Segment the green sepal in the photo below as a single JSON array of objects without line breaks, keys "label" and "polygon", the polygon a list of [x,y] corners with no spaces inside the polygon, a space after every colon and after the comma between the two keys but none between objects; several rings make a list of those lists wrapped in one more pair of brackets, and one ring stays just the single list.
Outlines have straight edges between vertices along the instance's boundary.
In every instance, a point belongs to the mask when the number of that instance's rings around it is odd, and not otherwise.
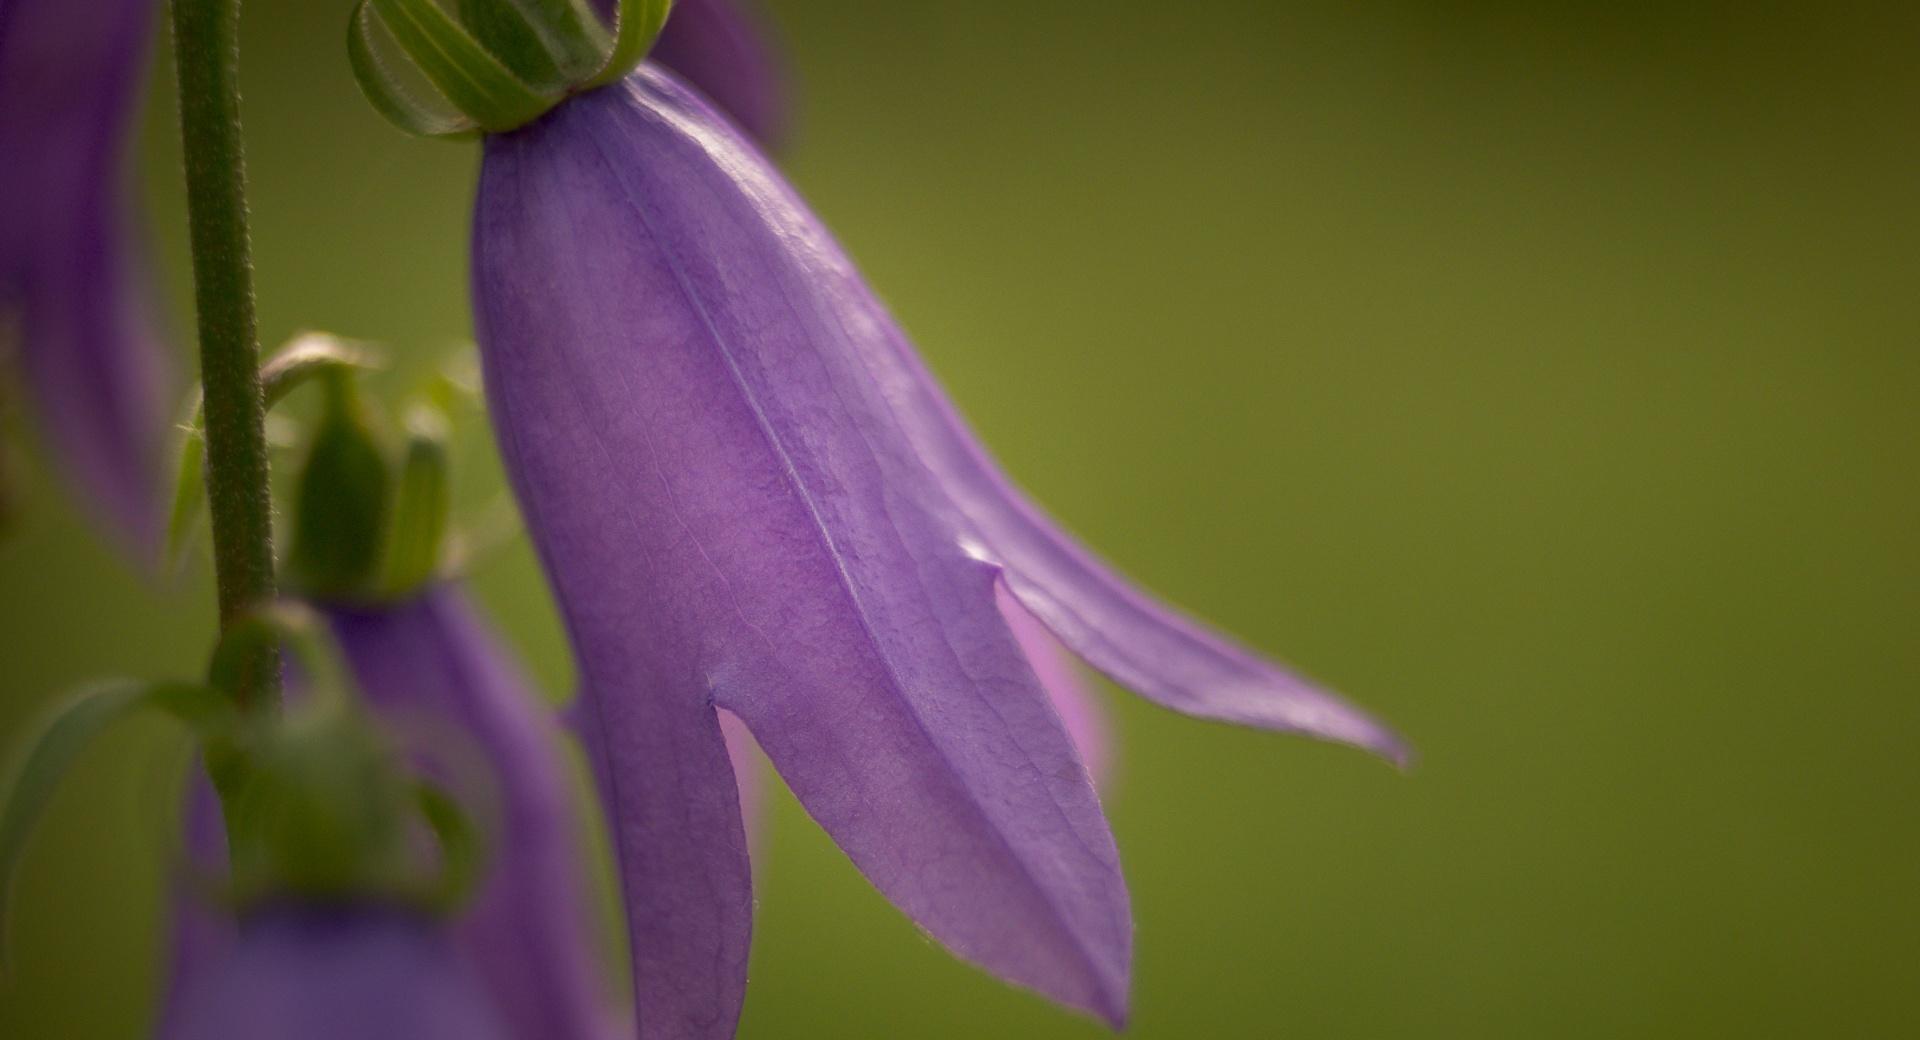
[{"label": "green sepal", "polygon": [[[369,3],[400,47],[446,100],[483,130],[502,133],[537,118],[563,95],[558,89],[543,92],[526,83],[433,0],[362,0],[362,7]],[[358,22],[363,16],[357,8],[353,18]]]},{"label": "green sepal", "polygon": [[350,674],[322,619],[310,608],[297,602],[284,600],[258,606],[234,619],[226,628],[215,647],[208,668],[209,683],[216,689],[229,689],[265,646],[284,646],[304,672],[307,687],[317,700],[330,702],[350,700],[353,687]]},{"label": "green sepal", "polygon": [[531,22],[541,27],[569,85],[597,71],[612,45],[612,36],[602,24],[587,0],[512,0],[526,11]]},{"label": "green sepal", "polygon": [[540,9],[549,5],[533,0],[458,0],[457,7],[460,20],[482,46],[525,83],[539,91],[560,91],[568,85],[568,78],[561,55],[567,46],[556,26],[547,21],[550,13]]},{"label": "green sepal", "polygon": [[478,124],[464,115],[436,109],[402,85],[393,70],[381,56],[373,39],[375,15],[368,0],[360,0],[349,18],[347,40],[349,64],[366,98],[380,114],[398,129],[415,136],[438,138],[466,138],[479,134]]},{"label": "green sepal", "polygon": [[599,69],[584,85],[588,87],[602,86],[621,80],[643,60],[664,27],[672,6],[672,0],[619,0],[614,31],[614,41]]},{"label": "green sepal", "polygon": [[82,692],[58,707],[40,730],[27,743],[5,788],[0,790],[0,963],[5,963],[5,939],[12,882],[33,827],[45,809],[61,779],[84,748],[114,724],[144,710],[161,710],[205,735],[228,729],[232,715],[228,701],[209,685],[192,683],[121,680],[105,682]]},{"label": "green sepal", "polygon": [[286,566],[288,582],[303,592],[324,599],[349,599],[364,594],[378,578],[392,491],[389,463],[380,436],[350,374],[334,370],[323,377],[325,404],[298,475],[293,513],[291,543]]},{"label": "green sepal", "polygon": [[407,442],[395,493],[380,587],[387,599],[400,599],[436,577],[441,565],[451,505],[449,425],[444,413],[432,405],[418,404],[410,408],[405,421]]},{"label": "green sepal", "polygon": [[441,912],[451,912],[466,902],[477,888],[489,851],[486,836],[456,799],[437,785],[420,781],[415,788],[416,807],[433,832],[440,849],[440,875],[423,886],[421,897],[430,907]]},{"label": "green sepal", "polygon": [[[269,411],[314,376],[329,372],[378,370],[384,364],[378,353],[361,344],[323,333],[313,332],[299,334],[260,368],[264,407]],[[204,429],[201,402],[196,394],[188,418],[182,425],[182,440],[179,447],[175,492],[170,512],[166,558],[177,566],[189,543],[205,500],[204,473]]]},{"label": "green sepal", "polygon": [[378,896],[418,887],[409,840],[409,817],[415,810],[412,786],[398,752],[350,700],[314,700],[291,710],[259,729],[247,742],[244,768],[223,798],[233,859],[232,896],[242,906],[286,895],[307,898]]}]

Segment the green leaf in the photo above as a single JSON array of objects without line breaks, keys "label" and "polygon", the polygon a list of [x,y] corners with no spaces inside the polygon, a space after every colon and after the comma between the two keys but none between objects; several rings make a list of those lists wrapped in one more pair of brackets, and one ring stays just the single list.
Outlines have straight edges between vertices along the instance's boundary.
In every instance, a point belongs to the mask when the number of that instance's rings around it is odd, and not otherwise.
[{"label": "green leaf", "polygon": [[[378,352],[363,344],[316,332],[306,332],[295,337],[261,367],[264,407],[269,410],[316,376],[331,372],[379,369],[384,363]],[[177,566],[189,542],[205,499],[204,476],[204,432],[201,403],[196,395],[188,421],[183,425],[174,497],[170,512],[167,548],[167,559]]]},{"label": "green leaf", "polygon": [[485,48],[455,19],[432,0],[371,0],[372,6],[395,39],[422,73],[454,107],[474,120],[481,129],[501,133],[527,123],[547,110],[561,96],[559,90],[543,93],[532,88]]},{"label": "green leaf", "polygon": [[613,44],[599,70],[588,81],[587,86],[603,86],[622,79],[643,60],[664,26],[672,5],[672,0],[619,0]]},{"label": "green leaf", "polygon": [[31,832],[62,778],[80,752],[112,725],[141,710],[158,708],[203,730],[231,714],[224,697],[203,684],[120,680],[106,682],[81,693],[57,709],[46,724],[29,742],[0,799],[0,960],[4,960],[4,941],[12,881]]},{"label": "green leaf", "polygon": [[183,560],[201,510],[205,504],[204,464],[205,440],[199,406],[196,402],[194,418],[182,428],[182,439],[179,446],[175,490],[169,516],[165,556],[170,566],[178,567]]},{"label": "green leaf", "polygon": [[422,403],[410,409],[406,419],[407,445],[394,502],[392,522],[383,567],[382,592],[391,599],[404,596],[433,578],[439,569],[451,505],[448,423],[441,410]]}]

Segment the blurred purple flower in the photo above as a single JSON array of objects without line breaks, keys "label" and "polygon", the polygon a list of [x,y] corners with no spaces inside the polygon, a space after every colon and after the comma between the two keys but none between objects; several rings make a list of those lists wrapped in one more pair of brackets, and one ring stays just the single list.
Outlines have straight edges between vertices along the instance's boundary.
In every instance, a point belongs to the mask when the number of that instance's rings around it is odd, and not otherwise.
[{"label": "blurred purple flower", "polygon": [[[442,585],[391,606],[325,609],[331,628],[362,692],[376,711],[403,730],[448,737],[483,754],[495,780],[499,811],[486,874],[473,900],[449,928],[452,946],[498,1013],[505,1035],[519,1040],[604,1040],[628,1034],[609,998],[592,929],[583,833],[557,741],[559,728],[460,591]],[[169,1021],[179,1021],[182,995],[196,978],[231,956],[232,929],[182,892],[175,910]],[[218,869],[222,839],[212,792],[201,782],[190,798],[186,818],[190,861],[209,873]],[[169,1028],[168,1040],[187,1040],[188,1036]]]},{"label": "blurred purple flower", "polygon": [[1000,976],[1118,1024],[1125,1017],[1133,929],[1115,847],[1086,769],[996,598],[1009,597],[1088,662],[1154,701],[1188,714],[1322,737],[1402,759],[1403,745],[1365,714],[1153,601],[1077,546],[1001,477],[836,244],[759,153],[672,76],[649,66],[618,86],[577,96],[522,131],[487,139],[476,209],[473,284],[488,396],[503,455],[573,641],[583,690],[583,729],[594,750],[625,892],[642,1037],[728,1037],[742,1005],[751,923],[749,858],[718,708],[738,716],[805,807],[881,891],[950,949]]},{"label": "blurred purple flower", "polygon": [[169,1026],[168,1040],[508,1040],[486,997],[466,969],[454,944],[437,922],[389,908],[366,906],[288,906],[263,909],[240,925],[230,947],[180,992],[178,1015]]},{"label": "blurred purple flower", "polygon": [[332,629],[364,694],[378,711],[400,723],[412,720],[447,726],[483,753],[496,781],[500,812],[486,879],[453,928],[457,945],[472,963],[514,1037],[524,1040],[579,1040],[616,1034],[592,931],[583,832],[561,754],[559,726],[460,592],[444,585],[396,604],[364,609],[328,608]]},{"label": "blurred purple flower", "polygon": [[147,286],[136,246],[124,168],[127,139],[142,96],[155,5],[148,0],[108,0],[83,7],[66,0],[0,0],[0,181],[0,351],[10,344],[33,411],[64,478],[81,491],[113,531],[144,557],[158,550],[161,472],[171,374],[150,320]]},{"label": "blurred purple flower", "polygon": [[[751,0],[675,0],[665,27],[651,49],[649,59],[672,69],[764,147],[777,149],[785,140],[790,124],[789,85],[776,51],[768,38],[764,19]],[[610,19],[618,0],[595,0],[599,12]]]}]

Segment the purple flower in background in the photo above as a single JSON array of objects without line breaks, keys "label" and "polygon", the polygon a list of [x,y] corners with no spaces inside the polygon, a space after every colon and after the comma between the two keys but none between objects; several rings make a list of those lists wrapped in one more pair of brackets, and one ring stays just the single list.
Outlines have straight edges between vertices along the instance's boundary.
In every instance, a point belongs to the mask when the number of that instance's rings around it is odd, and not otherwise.
[{"label": "purple flower in background", "polygon": [[[789,85],[778,56],[767,35],[763,15],[752,9],[752,0],[675,0],[665,26],[649,53],[649,59],[673,70],[765,148],[778,148],[786,138],[790,120]],[[597,11],[611,23],[618,0],[594,0]]]},{"label": "purple flower in background", "polygon": [[[778,57],[766,37],[758,12],[748,10],[746,0],[679,0],[650,54],[650,59],[676,72],[764,147],[776,148],[786,139],[790,116],[787,82],[778,63]],[[603,0],[604,9],[611,10],[611,0]]]},{"label": "purple flower in background", "polygon": [[742,1003],[752,917],[747,845],[718,708],[739,717],[803,805],[882,892],[952,951],[1002,977],[1119,1024],[1126,1013],[1133,927],[1115,847],[1085,767],[1000,602],[1013,602],[1089,663],[1156,702],[1191,715],[1317,736],[1403,759],[1404,746],[1369,716],[1148,598],[1074,543],[1000,476],[837,245],[767,162],[699,98],[658,69],[646,68],[618,86],[577,96],[520,131],[487,139],[476,208],[473,285],[488,397],[503,455],[574,644],[583,692],[582,726],[593,749],[624,888],[643,1038],[730,1036]]},{"label": "purple flower in background", "polygon": [[258,912],[240,925],[230,947],[179,993],[178,1013],[167,1035],[175,1040],[509,1040],[448,935],[437,922],[383,906],[278,906]]},{"label": "purple flower in background", "polygon": [[361,689],[376,710],[402,724],[409,720],[448,725],[482,752],[495,777],[500,811],[486,879],[454,927],[455,941],[498,1006],[511,1035],[522,1040],[580,1040],[617,1035],[591,929],[583,829],[566,775],[558,725],[459,590],[442,585],[395,604],[369,608],[327,608],[331,626]]},{"label": "purple flower in background", "polygon": [[[609,998],[590,921],[584,839],[562,758],[557,725],[458,589],[440,585],[388,606],[324,609],[359,688],[375,711],[403,730],[452,738],[483,754],[494,777],[499,809],[486,873],[471,903],[447,929],[450,947],[499,1015],[501,1036],[521,1040],[604,1040],[629,1033]],[[231,926],[183,893],[174,911],[169,1023],[179,1023],[192,981],[236,954]],[[188,800],[188,846],[195,863],[208,872],[218,869],[222,838],[212,792],[201,782]],[[170,1040],[191,1040],[171,1025],[162,1032]],[[284,935],[283,944],[312,933]]]},{"label": "purple flower in background", "polygon": [[134,244],[124,165],[126,142],[144,82],[154,4],[147,0],[113,0],[78,6],[67,0],[0,0],[0,175],[0,353],[12,352],[33,412],[65,478],[79,488],[112,529],[144,556],[159,544],[159,463],[168,419],[168,371],[151,323],[145,281]]}]

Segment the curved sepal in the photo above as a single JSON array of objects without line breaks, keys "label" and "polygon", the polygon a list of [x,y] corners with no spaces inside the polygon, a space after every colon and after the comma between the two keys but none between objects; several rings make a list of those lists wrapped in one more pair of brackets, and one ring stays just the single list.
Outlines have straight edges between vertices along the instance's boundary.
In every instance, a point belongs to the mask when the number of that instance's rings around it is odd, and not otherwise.
[{"label": "curved sepal", "polygon": [[411,408],[406,418],[406,444],[394,497],[380,584],[384,596],[395,599],[405,596],[429,582],[439,571],[451,507],[450,467],[447,418],[437,408],[422,403]]},{"label": "curved sepal", "polygon": [[[483,130],[501,133],[537,118],[562,96],[558,90],[540,91],[526,83],[461,25],[459,21],[432,0],[363,0],[363,8],[367,3],[425,77],[455,107]],[[364,16],[356,10],[356,24]]]},{"label": "curved sepal", "polygon": [[613,44],[598,72],[587,81],[587,86],[602,86],[623,79],[644,58],[665,25],[673,4],[671,0],[619,0],[616,11],[616,19]]},{"label": "curved sepal", "polygon": [[479,134],[478,124],[460,113],[441,110],[418,97],[401,83],[396,73],[381,56],[373,38],[375,15],[369,0],[359,0],[349,19],[347,43],[349,63],[363,94],[381,116],[401,131],[415,136],[449,139],[467,138]]}]

